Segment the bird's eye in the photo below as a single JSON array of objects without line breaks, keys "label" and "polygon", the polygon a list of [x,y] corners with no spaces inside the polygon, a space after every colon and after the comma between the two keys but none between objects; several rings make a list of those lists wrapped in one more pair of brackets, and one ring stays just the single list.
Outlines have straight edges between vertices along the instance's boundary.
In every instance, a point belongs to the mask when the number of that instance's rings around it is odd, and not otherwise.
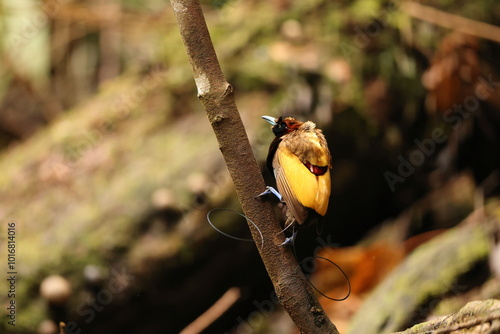
[{"label": "bird's eye", "polygon": [[272,130],[277,135],[281,135],[287,130],[287,126],[285,122],[280,122],[274,126]]}]

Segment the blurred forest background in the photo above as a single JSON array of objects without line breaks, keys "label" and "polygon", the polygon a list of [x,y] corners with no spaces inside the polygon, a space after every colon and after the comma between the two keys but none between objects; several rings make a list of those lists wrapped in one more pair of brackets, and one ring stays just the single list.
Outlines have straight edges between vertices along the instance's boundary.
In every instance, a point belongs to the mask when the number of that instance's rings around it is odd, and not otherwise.
[{"label": "blurred forest background", "polygon": [[[214,207],[241,211],[213,133],[196,95],[196,88],[169,2],[154,0],[0,0],[0,248],[2,275],[0,291],[1,333],[56,333],[59,320],[68,323],[67,333],[178,333],[190,324],[205,328],[205,333],[295,333],[294,325],[274,300],[272,286],[253,243],[230,239],[210,228],[205,215]],[[347,300],[337,302],[321,297],[322,304],[342,333],[389,333],[434,317],[456,312],[469,301],[500,297],[499,199],[500,191],[500,4],[497,0],[467,1],[431,0],[420,2],[292,0],[203,1],[207,21],[223,71],[234,88],[237,104],[267,182],[272,183],[263,163],[273,135],[261,115],[287,115],[316,122],[325,133],[333,156],[332,192],[329,211],[320,236],[314,227],[299,233],[295,250],[299,259],[319,254],[337,263],[349,276],[353,291]],[[346,280],[335,266],[320,260],[308,272],[319,291],[333,298],[342,298],[347,292]],[[8,325],[7,268],[7,223],[16,222],[16,327]],[[226,233],[244,238],[250,236],[244,219],[232,212],[219,210],[210,215],[215,225]]]}]

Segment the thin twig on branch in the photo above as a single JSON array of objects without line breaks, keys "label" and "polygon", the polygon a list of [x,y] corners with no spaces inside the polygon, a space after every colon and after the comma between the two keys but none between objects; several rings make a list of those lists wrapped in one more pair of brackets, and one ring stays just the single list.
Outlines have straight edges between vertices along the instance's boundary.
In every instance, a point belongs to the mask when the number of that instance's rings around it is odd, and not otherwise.
[{"label": "thin twig on branch", "polygon": [[200,333],[204,330],[216,320],[225,312],[241,297],[241,293],[240,289],[236,287],[232,287],[224,293],[222,297],[201,315],[190,324],[181,331],[180,334],[191,334]]},{"label": "thin twig on branch", "polygon": [[415,18],[432,23],[437,25],[481,38],[488,39],[500,43],[500,28],[496,26],[444,12],[440,10],[411,1],[401,3],[401,8],[404,13]]},{"label": "thin twig on branch", "polygon": [[302,333],[338,333],[336,328],[326,315],[313,292],[312,288],[301,271],[289,247],[276,246],[284,240],[281,228],[270,203],[258,200],[254,198],[265,189],[265,184],[251,147],[234,100],[232,87],[226,80],[220,68],[199,2],[195,0],[171,0],[172,5],[192,69],[198,92],[198,96],[207,114],[216,136],[245,215],[261,230],[262,237],[253,225],[249,223],[250,230],[275,289],[278,299]]}]

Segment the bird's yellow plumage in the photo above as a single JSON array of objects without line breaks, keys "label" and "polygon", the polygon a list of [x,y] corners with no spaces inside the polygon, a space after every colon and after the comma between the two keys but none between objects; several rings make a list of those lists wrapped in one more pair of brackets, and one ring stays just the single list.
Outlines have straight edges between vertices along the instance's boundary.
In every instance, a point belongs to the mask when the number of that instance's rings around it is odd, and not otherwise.
[{"label": "bird's yellow plumage", "polygon": [[299,158],[286,147],[279,147],[276,152],[273,163],[274,170],[278,188],[282,191],[282,195],[292,213],[299,223],[302,225],[304,213],[300,212],[298,204],[314,210],[321,215],[325,215],[328,207],[330,192],[330,173],[329,168],[324,175],[316,175],[310,172],[308,168],[301,162]]}]

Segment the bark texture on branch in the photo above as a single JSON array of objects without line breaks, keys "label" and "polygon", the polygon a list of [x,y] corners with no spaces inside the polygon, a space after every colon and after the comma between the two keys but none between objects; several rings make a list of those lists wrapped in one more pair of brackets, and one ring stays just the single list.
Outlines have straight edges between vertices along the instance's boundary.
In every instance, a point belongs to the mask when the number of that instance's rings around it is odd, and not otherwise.
[{"label": "bark texture on branch", "polygon": [[270,204],[254,198],[265,189],[265,184],[252,150],[234,100],[232,87],[225,79],[217,59],[199,2],[195,0],[171,0],[172,5],[192,69],[198,91],[198,96],[207,114],[216,136],[245,215],[259,227],[264,241],[253,225],[249,223],[249,226],[263,261],[274,286],[278,299],[302,333],[338,333],[337,329],[329,319],[315,296],[313,290],[302,273],[289,247],[280,247],[276,246],[284,240],[279,223]]}]

